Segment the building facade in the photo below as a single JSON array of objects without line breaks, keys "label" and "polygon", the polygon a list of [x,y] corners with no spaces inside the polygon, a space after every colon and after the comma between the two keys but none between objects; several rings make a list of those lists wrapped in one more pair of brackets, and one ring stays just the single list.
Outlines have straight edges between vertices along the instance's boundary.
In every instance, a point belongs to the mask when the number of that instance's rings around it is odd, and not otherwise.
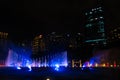
[{"label": "building facade", "polygon": [[100,6],[95,8],[94,8],[90,10],[85,13],[86,18],[85,31],[85,41],[87,44],[94,45],[105,45],[106,43],[106,38],[104,26],[104,15],[103,17],[104,12],[102,7]]},{"label": "building facade", "polygon": [[115,43],[119,44],[116,42],[119,42],[120,40],[120,27],[116,27],[118,28],[113,29],[107,34],[108,36],[107,37],[107,41],[109,44],[114,43]]},{"label": "building facade", "polygon": [[33,39],[32,46],[32,54],[40,54],[45,51],[45,45],[43,37],[43,35],[39,35],[37,36]]}]

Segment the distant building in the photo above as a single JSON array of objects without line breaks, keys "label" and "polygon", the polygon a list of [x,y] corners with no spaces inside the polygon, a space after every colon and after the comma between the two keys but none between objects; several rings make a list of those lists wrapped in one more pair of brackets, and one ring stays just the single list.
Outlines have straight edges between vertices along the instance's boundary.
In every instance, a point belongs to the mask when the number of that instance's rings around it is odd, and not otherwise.
[{"label": "distant building", "polygon": [[0,64],[4,64],[4,59],[5,61],[8,51],[8,33],[2,32],[0,32]]},{"label": "distant building", "polygon": [[0,45],[5,45],[7,41],[8,37],[8,33],[2,32],[0,32]]},{"label": "distant building", "polygon": [[82,58],[78,56],[82,55],[79,53],[85,53],[82,51],[84,51],[82,47],[83,45],[83,40],[84,42],[83,37],[84,37],[82,33],[78,32],[80,33],[74,32],[76,33],[62,33],[56,32],[52,32],[50,33],[44,34],[44,36],[42,35],[36,36],[33,40],[32,45],[32,49],[33,55],[32,53],[33,58],[38,58],[36,59],[43,57],[47,56],[46,55],[50,56],[60,54],[63,52],[67,52],[68,55],[67,56],[68,61],[70,61],[71,63],[72,59],[78,59]]},{"label": "distant building", "polygon": [[32,44],[32,54],[35,55],[40,54],[45,51],[45,45],[43,35],[38,35],[40,36],[37,36],[33,39]]},{"label": "distant building", "polygon": [[94,45],[105,45],[106,43],[106,38],[104,26],[104,18],[103,14],[104,12],[102,7],[100,6],[95,8],[94,8],[89,11],[88,10],[85,14],[86,18],[85,31],[85,41],[87,44]]},{"label": "distant building", "polygon": [[[107,42],[110,43],[114,43],[119,42],[120,40],[120,27],[113,29],[108,33]],[[117,43],[117,44],[118,44],[119,43]]]},{"label": "distant building", "polygon": [[68,47],[71,48],[76,49],[74,48],[82,47],[84,42],[84,35],[82,33],[78,32],[79,33],[75,33],[67,34],[67,38],[66,38],[68,43]]}]

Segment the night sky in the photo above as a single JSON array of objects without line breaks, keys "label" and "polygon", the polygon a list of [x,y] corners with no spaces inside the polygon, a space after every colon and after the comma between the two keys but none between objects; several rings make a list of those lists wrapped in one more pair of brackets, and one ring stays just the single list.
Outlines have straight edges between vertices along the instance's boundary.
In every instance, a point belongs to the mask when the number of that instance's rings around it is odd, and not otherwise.
[{"label": "night sky", "polygon": [[[10,32],[9,33],[13,39],[27,39],[31,38],[37,34],[40,33],[55,31],[64,32],[70,32],[74,31],[81,32],[84,25],[84,11],[88,9],[94,8],[97,4],[97,0],[0,0],[0,31]],[[119,1],[120,0],[104,0],[103,3],[105,15],[105,23],[107,28],[111,29],[120,25],[120,11],[119,6],[120,8]]]}]

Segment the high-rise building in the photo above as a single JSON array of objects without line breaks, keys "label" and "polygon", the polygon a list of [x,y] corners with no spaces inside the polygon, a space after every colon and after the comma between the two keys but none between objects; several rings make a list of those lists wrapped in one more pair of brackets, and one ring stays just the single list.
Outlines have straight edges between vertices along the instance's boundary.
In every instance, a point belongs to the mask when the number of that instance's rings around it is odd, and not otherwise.
[{"label": "high-rise building", "polygon": [[104,15],[103,17],[104,12],[102,7],[100,6],[97,7],[90,10],[85,13],[86,18],[85,33],[85,38],[86,36],[85,41],[86,43],[92,45],[105,45],[106,43],[106,39],[104,25]]},{"label": "high-rise building", "polygon": [[4,64],[8,51],[8,33],[2,32],[0,32],[0,64]]},{"label": "high-rise building", "polygon": [[45,45],[43,35],[38,35],[40,36],[36,36],[33,40],[32,45],[32,53],[35,54],[40,54],[45,51]]}]

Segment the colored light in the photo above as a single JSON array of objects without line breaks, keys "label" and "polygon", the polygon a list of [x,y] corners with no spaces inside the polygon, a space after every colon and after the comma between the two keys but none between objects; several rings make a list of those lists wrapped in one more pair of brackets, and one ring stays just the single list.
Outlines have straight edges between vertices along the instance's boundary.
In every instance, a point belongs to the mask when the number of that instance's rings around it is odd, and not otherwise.
[{"label": "colored light", "polygon": [[50,80],[50,78],[46,78],[46,80]]},{"label": "colored light", "polygon": [[58,71],[59,71],[59,65],[57,63],[55,66],[55,70]]},{"label": "colored light", "polygon": [[17,69],[20,70],[21,69],[18,65]]},{"label": "colored light", "polygon": [[113,65],[110,65],[110,67],[113,67]]},{"label": "colored light", "polygon": [[58,64],[54,65],[58,68],[59,68],[59,65]]},{"label": "colored light", "polygon": [[95,67],[98,67],[98,64],[96,62]]},{"label": "colored light", "polygon": [[114,60],[114,67],[116,67],[116,62]]},{"label": "colored light", "polygon": [[[22,67],[28,67],[30,72],[32,70],[31,67],[56,67],[56,69],[57,71],[59,67],[62,66],[67,67],[68,66],[67,57],[67,51],[65,51],[59,52],[54,54],[56,55],[49,55],[49,57],[43,57],[38,60],[34,60],[30,59],[30,57],[26,55],[21,53],[22,54],[17,53],[12,50],[9,50],[8,56],[5,64],[7,65],[5,66],[17,67],[17,69],[21,69],[19,68]],[[18,67],[19,65],[20,67]]]},{"label": "colored light", "polygon": [[56,67],[55,70],[58,71],[59,71],[59,68]]},{"label": "colored light", "polygon": [[101,66],[105,67],[107,65],[104,64]]},{"label": "colored light", "polygon": [[32,71],[32,69],[30,65],[28,66],[29,70],[27,71]]},{"label": "colored light", "polygon": [[92,64],[89,64],[89,67],[92,67]]}]

